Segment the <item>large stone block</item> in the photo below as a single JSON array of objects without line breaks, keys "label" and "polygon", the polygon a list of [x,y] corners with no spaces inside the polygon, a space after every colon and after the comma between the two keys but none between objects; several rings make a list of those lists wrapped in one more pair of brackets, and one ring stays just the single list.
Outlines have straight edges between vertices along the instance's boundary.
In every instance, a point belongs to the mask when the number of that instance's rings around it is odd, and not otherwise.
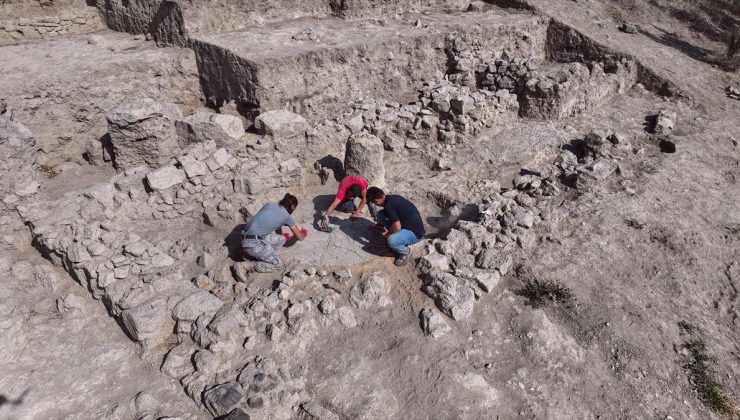
[{"label": "large stone block", "polygon": [[162,343],[171,333],[174,327],[174,323],[167,310],[166,300],[162,299],[154,299],[131,309],[125,310],[122,314],[122,323],[126,331],[131,338],[136,341],[145,343],[146,347],[152,347]]},{"label": "large stone block", "polygon": [[365,178],[371,186],[376,186],[380,188],[385,188],[385,172],[383,160],[384,149],[383,142],[377,137],[368,133],[358,133],[349,137],[346,147],[344,166],[346,175],[359,175]]},{"label": "large stone block", "polygon": [[245,132],[243,124],[240,118],[235,116],[204,112],[198,112],[175,122],[176,131],[178,136],[186,143],[213,141],[220,147],[238,148],[240,140]]},{"label": "large stone block", "polygon": [[144,98],[122,105],[110,112],[107,116],[110,138],[115,158],[115,165],[120,171],[142,165],[157,167],[163,165],[179,152],[179,148],[174,124],[182,115],[176,105],[169,103],[159,103],[150,98]]},{"label": "large stone block", "polygon": [[282,138],[291,138],[303,134],[308,125],[306,119],[302,116],[286,110],[271,110],[260,114],[255,120],[255,128],[262,134]]}]

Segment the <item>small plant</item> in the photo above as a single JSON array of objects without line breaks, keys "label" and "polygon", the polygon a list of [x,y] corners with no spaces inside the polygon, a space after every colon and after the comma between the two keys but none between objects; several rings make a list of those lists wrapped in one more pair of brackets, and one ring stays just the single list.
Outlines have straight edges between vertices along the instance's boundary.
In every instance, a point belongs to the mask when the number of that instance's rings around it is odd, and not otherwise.
[{"label": "small plant", "polygon": [[695,336],[682,345],[689,353],[689,360],[684,366],[688,371],[692,386],[697,391],[699,399],[709,408],[718,413],[732,417],[739,415],[740,411],[737,406],[726,394],[721,383],[717,382],[715,367],[717,363],[716,359],[708,354],[706,343],[703,337],[703,332],[701,328],[685,321],[680,321],[678,325],[682,335],[688,334]]},{"label": "small plant", "polygon": [[43,164],[39,166],[39,171],[43,174],[48,177],[50,177],[54,175],[54,172],[51,166]]},{"label": "small plant", "polygon": [[630,227],[639,230],[643,229],[646,225],[645,223],[636,218],[631,218],[626,220],[626,224]]},{"label": "small plant", "polygon": [[686,321],[680,321],[679,320],[678,325],[680,332],[681,335],[691,334],[695,333],[699,333],[699,334],[703,333],[702,329],[699,327]]},{"label": "small plant", "polygon": [[524,282],[524,286],[514,292],[514,293],[527,299],[526,304],[535,308],[539,308],[553,301],[565,304],[569,304],[573,300],[572,291],[554,282],[550,281],[543,282],[537,279],[533,279]]},{"label": "small plant", "polygon": [[736,223],[738,224],[731,225],[727,227],[728,232],[731,234],[735,235],[740,234],[740,223]]}]

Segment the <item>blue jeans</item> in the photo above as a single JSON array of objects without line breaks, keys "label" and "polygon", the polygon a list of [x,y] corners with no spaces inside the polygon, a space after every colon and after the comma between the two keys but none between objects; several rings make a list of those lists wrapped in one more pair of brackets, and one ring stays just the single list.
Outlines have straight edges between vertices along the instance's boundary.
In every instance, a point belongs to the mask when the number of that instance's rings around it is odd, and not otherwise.
[{"label": "blue jeans", "polygon": [[[416,233],[410,230],[401,228],[401,230],[388,236],[387,240],[387,244],[390,249],[395,252],[402,255],[406,255],[410,253],[409,246],[418,243],[421,239]],[[391,224],[389,220],[382,209],[376,213],[378,220],[386,229],[390,229]]]},{"label": "blue jeans", "polygon": [[348,199],[343,199],[339,204],[336,209],[339,211],[349,213],[353,213],[356,209],[353,198],[352,200]]}]

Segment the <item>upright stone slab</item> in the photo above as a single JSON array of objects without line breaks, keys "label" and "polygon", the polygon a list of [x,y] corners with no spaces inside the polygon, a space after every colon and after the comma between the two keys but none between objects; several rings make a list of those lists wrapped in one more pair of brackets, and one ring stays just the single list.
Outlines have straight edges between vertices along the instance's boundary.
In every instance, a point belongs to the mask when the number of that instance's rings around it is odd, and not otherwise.
[{"label": "upright stone slab", "polygon": [[110,136],[115,158],[115,164],[118,170],[124,170],[138,166],[145,165],[155,168],[161,166],[166,163],[177,154],[179,150],[174,122],[183,116],[175,104],[168,103],[159,103],[150,98],[144,98],[123,105],[110,112],[107,117]]},{"label": "upright stone slab", "polygon": [[365,178],[371,186],[375,186],[381,188],[385,188],[385,173],[383,159],[384,148],[383,143],[379,138],[368,133],[358,133],[349,137],[346,147],[344,166],[346,175],[359,175]]}]

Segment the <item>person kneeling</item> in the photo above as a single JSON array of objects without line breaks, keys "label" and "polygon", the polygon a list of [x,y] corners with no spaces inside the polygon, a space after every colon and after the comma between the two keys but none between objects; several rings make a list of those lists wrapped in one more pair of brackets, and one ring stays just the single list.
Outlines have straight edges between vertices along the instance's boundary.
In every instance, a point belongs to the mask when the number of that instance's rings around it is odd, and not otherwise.
[{"label": "person kneeling", "polygon": [[[287,193],[278,204],[272,203],[266,203],[241,231],[242,239],[242,257],[250,257],[254,260],[251,267],[245,267],[245,271],[266,272],[272,272],[282,269],[283,265],[276,250],[284,245],[288,241],[294,238],[302,241],[308,234],[307,229],[300,229],[296,224],[292,214],[299,204],[296,197]],[[293,237],[288,233],[280,233],[282,226],[288,226],[293,233]]]},{"label": "person kneeling", "polygon": [[377,214],[378,221],[387,231],[385,235],[388,247],[397,254],[394,264],[400,267],[407,264],[411,254],[409,246],[418,243],[426,233],[421,216],[416,206],[402,196],[396,195],[386,195],[380,188],[370,187],[367,191],[367,200],[382,208]]}]

